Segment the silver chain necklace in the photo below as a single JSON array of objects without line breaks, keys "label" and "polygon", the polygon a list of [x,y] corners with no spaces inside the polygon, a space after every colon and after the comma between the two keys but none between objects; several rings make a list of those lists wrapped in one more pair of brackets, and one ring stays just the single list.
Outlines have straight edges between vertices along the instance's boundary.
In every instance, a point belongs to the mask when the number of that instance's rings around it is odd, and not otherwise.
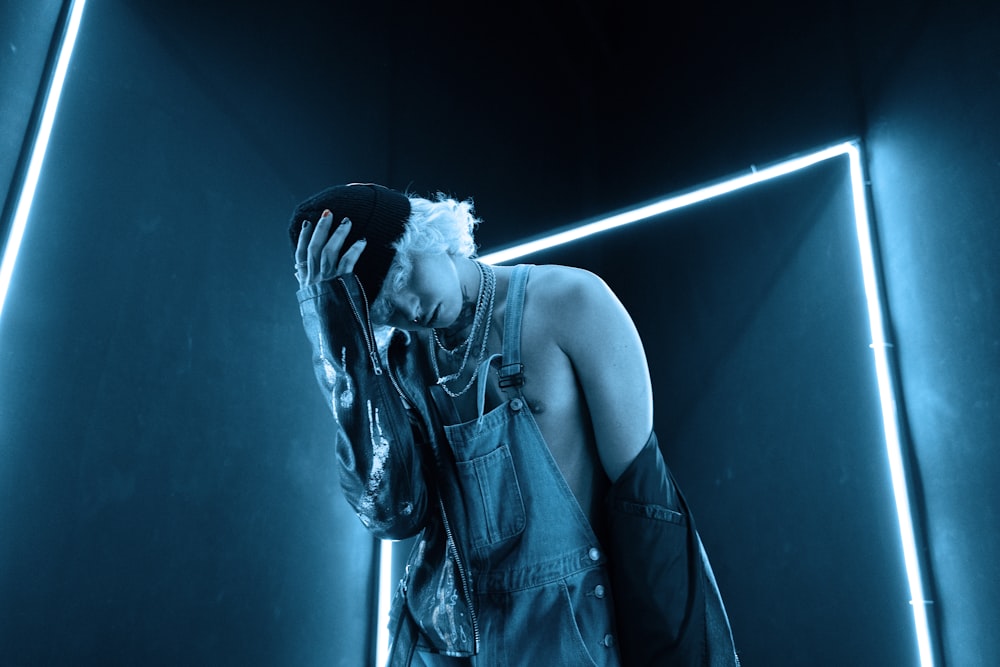
[{"label": "silver chain necklace", "polygon": [[479,323],[480,312],[486,297],[485,285],[486,279],[486,272],[481,263],[476,262],[479,273],[479,284],[477,296],[477,305],[474,314],[474,321],[465,340],[460,344],[452,349],[445,346],[438,336],[437,329],[432,329],[432,334],[438,349],[450,356],[454,356],[465,347],[466,351],[465,356],[462,363],[463,367],[467,359],[472,341],[477,327]]},{"label": "silver chain necklace", "polygon": [[[433,370],[438,383],[450,397],[458,398],[469,390],[477,378],[480,366],[485,357],[494,312],[496,285],[496,275],[492,267],[476,261],[480,274],[480,286],[474,318],[468,335],[464,342],[452,350],[447,349],[437,335],[436,330],[432,330],[432,336],[428,338],[429,350]],[[469,381],[462,389],[456,392],[449,388],[446,384],[459,378],[465,372],[471,351],[480,329],[482,329],[482,340],[477,358]],[[442,377],[437,358],[438,349],[450,355],[455,354],[465,346],[464,355],[457,371]]]}]

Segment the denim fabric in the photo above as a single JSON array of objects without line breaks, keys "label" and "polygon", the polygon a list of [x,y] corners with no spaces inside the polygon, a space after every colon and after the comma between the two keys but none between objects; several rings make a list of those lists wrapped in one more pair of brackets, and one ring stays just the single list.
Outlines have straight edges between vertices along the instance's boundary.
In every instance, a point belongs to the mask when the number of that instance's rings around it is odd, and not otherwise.
[{"label": "denim fabric", "polygon": [[[588,520],[556,464],[518,387],[509,387],[506,402],[483,414],[485,383],[493,358],[484,362],[479,377],[479,418],[459,424],[449,398],[435,386],[431,390],[444,422],[444,430],[455,479],[441,482],[456,485],[459,492],[449,511],[459,553],[464,555],[474,599],[475,625],[481,638],[477,655],[459,658],[445,656],[427,640],[429,619],[425,611],[413,609],[396,623],[408,624],[401,634],[413,633],[415,645],[408,664],[397,655],[392,664],[440,666],[500,667],[520,665],[616,667],[620,665],[614,623],[614,608],[605,555]],[[516,267],[507,297],[502,368],[516,367],[520,360],[520,326],[528,266]]]}]

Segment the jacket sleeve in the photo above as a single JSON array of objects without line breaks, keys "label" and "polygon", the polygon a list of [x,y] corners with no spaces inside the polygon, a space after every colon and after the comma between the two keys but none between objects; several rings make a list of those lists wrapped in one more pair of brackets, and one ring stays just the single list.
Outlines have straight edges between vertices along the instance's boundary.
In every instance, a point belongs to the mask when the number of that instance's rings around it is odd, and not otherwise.
[{"label": "jacket sleeve", "polygon": [[354,275],[347,275],[305,287],[297,293],[304,327],[311,345],[314,373],[335,419],[335,445],[343,493],[364,525],[378,537],[385,539],[402,539],[413,535],[421,529],[426,514],[427,496],[419,447],[415,440],[408,401],[390,375],[388,366],[380,357],[367,309],[367,302]]},{"label": "jacket sleeve", "polygon": [[709,562],[685,499],[660,453],[656,437],[653,433],[642,451],[610,489],[608,496],[611,573],[622,662],[630,667],[675,666],[682,667],[740,667],[727,615]]}]

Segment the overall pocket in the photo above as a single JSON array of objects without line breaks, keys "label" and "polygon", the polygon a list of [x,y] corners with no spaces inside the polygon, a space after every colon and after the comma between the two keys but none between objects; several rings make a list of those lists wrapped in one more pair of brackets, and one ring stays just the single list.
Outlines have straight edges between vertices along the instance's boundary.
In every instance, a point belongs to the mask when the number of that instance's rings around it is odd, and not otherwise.
[{"label": "overall pocket", "polygon": [[508,444],[504,444],[492,452],[466,461],[457,461],[458,476],[468,510],[470,524],[469,529],[472,545],[476,549],[493,546],[520,534],[525,529],[525,511],[522,497]]}]

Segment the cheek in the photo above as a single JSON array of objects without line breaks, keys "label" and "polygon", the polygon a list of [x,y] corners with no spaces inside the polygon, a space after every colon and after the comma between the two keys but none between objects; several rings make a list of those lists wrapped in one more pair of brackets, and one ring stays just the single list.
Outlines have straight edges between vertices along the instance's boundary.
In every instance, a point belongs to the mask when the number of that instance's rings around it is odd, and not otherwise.
[{"label": "cheek", "polygon": [[372,309],[372,320],[373,324],[398,328],[406,328],[410,324],[409,320],[405,317],[405,312],[396,301],[395,299],[390,299],[386,304],[376,309]]}]

